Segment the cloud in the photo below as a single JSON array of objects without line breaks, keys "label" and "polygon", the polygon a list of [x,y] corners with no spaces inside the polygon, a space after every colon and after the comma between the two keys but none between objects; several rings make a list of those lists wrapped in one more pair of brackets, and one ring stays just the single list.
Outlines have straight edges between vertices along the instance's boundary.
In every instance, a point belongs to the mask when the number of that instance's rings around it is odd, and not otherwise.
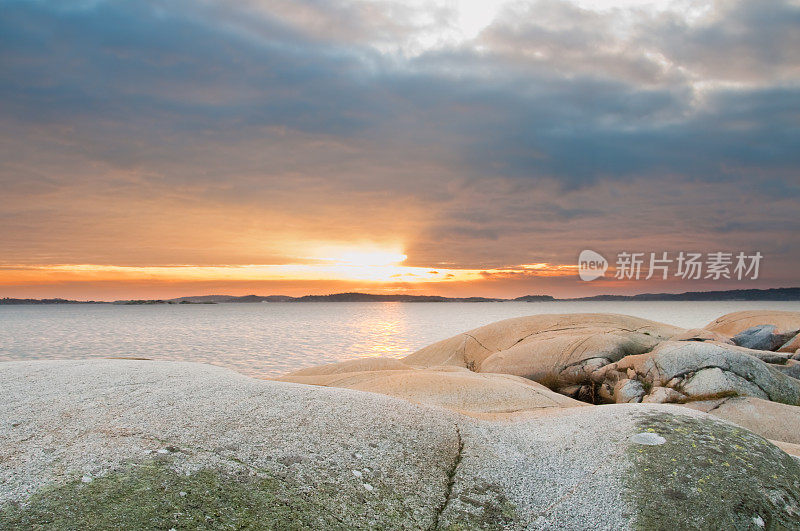
[{"label": "cloud", "polygon": [[788,266],[793,251],[783,251],[794,229],[792,203],[800,194],[796,173],[800,160],[798,61],[800,10],[795,2],[704,2],[696,16],[640,8],[599,10],[561,0],[509,3],[477,36],[458,31],[459,12],[453,3],[333,1],[166,2],[125,0],[84,2],[8,1],[0,24],[0,182],[6,199],[0,208],[4,229],[0,242],[9,262],[165,264],[172,263],[283,263],[293,252],[292,241],[402,240],[414,265],[439,268],[442,262],[478,269],[539,262],[566,263],[584,242],[677,246],[689,235],[705,244],[773,245]]},{"label": "cloud", "polygon": [[638,38],[643,45],[653,48],[659,48],[668,60],[692,73],[697,79],[760,85],[779,82],[796,82],[800,69],[800,36],[797,31],[800,21],[800,6],[795,2],[780,0],[768,0],[756,3],[740,0],[729,0],[713,3],[715,9],[709,11],[708,15],[691,24],[673,14],[654,19],[640,28]]}]

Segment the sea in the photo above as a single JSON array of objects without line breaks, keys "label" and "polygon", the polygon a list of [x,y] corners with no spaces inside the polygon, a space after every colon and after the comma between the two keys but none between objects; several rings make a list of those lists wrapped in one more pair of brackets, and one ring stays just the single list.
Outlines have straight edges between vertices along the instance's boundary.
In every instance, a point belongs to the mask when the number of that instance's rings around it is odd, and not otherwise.
[{"label": "sea", "polygon": [[503,319],[538,314],[601,312],[627,314],[688,328],[701,327],[723,314],[741,310],[760,309],[800,311],[800,302],[727,301],[723,302],[557,301],[551,302],[431,303],[376,302],[234,303],[206,305],[115,305],[110,304],[0,305],[0,361],[47,359],[136,358],[200,362],[222,366],[253,377],[272,378],[304,367],[362,357],[402,357],[436,341]]}]

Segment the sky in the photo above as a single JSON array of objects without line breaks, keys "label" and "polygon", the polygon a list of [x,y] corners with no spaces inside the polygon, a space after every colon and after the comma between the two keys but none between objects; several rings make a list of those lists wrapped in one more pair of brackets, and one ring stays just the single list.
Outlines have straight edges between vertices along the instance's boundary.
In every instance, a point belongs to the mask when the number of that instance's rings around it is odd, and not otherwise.
[{"label": "sky", "polygon": [[[600,294],[800,286],[800,2],[796,0],[725,1],[571,0],[498,1],[438,0],[239,0],[0,0],[0,297],[59,297],[83,299],[160,298],[217,293],[303,295],[345,291],[510,297],[537,293],[565,297]],[[658,278],[613,278],[620,252],[676,256],[681,252],[762,254],[758,278]],[[577,276],[578,255],[587,248],[600,253],[611,265],[605,277],[587,283]]]}]

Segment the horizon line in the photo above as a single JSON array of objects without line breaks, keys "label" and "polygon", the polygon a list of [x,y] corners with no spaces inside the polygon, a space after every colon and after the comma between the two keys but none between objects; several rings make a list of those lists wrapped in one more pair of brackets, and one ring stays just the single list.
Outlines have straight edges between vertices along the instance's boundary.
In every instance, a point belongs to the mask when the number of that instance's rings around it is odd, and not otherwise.
[{"label": "horizon line", "polygon": [[512,302],[525,297],[534,297],[549,298],[555,301],[577,301],[607,297],[617,297],[632,298],[646,296],[674,296],[689,295],[728,294],[740,292],[763,293],[785,290],[800,290],[800,286],[782,286],[767,288],[748,288],[670,292],[645,292],[633,294],[604,293],[579,297],[573,297],[559,298],[552,295],[539,293],[527,293],[514,297],[489,297],[476,295],[472,296],[449,296],[432,294],[424,295],[409,293],[374,293],[359,291],[348,291],[320,294],[311,293],[297,296],[279,294],[259,295],[255,294],[239,295],[232,295],[223,293],[199,295],[189,295],[167,298],[145,298],[139,299],[133,298],[108,300],[86,299],[68,299],[60,297],[29,298],[3,296],[0,300],[31,301],[41,302],[46,301],[59,301],[79,303],[108,303],[140,301],[145,302],[154,302],[161,301],[166,302],[197,298],[226,297],[237,299],[252,297],[264,298],[281,297],[294,300],[315,297],[331,297],[347,295],[378,297],[408,297],[417,299],[430,298],[438,298],[448,300],[479,299],[487,301]]}]

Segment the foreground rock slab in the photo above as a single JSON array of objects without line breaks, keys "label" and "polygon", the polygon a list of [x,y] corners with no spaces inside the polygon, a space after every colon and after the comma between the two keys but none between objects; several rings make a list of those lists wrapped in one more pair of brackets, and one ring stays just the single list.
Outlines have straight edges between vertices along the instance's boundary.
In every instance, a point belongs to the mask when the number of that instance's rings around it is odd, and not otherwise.
[{"label": "foreground rock slab", "polygon": [[512,421],[489,421],[370,392],[251,379],[214,366],[174,362],[95,360],[82,362],[0,362],[0,386],[5,393],[0,412],[0,528],[101,529],[120,526],[129,529],[219,527],[255,527],[303,529],[585,529],[719,528],[746,529],[761,521],[768,528],[793,528],[800,517],[800,464],[767,440],[735,425],[681,406],[646,404],[542,408],[534,415]]},{"label": "foreground rock slab", "polygon": [[[0,362],[0,386],[5,394],[0,413],[0,503],[34,501],[33,513],[9,510],[0,521],[18,521],[22,527],[77,504],[82,512],[108,501],[109,506],[96,508],[99,529],[133,518],[144,528],[192,527],[217,511],[233,518],[226,524],[242,526],[274,513],[280,522],[296,522],[299,527],[350,528],[354,527],[423,528],[432,526],[448,485],[448,472],[459,450],[454,416],[380,395],[256,380],[218,367],[189,363],[103,360],[88,362]],[[163,481],[176,485],[169,494],[179,508],[185,518],[160,515],[153,525],[140,511],[137,496],[126,498],[122,508],[112,503],[114,491],[146,491]],[[207,506],[197,497],[220,486],[229,489],[223,498]],[[65,517],[62,528],[82,528],[85,521]],[[243,510],[242,503],[257,503],[263,508],[254,515]]]},{"label": "foreground rock slab", "polygon": [[753,521],[763,520],[769,529],[796,528],[800,497],[797,462],[764,439],[740,427],[703,416],[685,415],[686,409],[676,406],[637,404],[620,404],[583,408],[573,408],[554,414],[512,423],[471,424],[461,429],[465,441],[462,462],[456,474],[452,498],[441,521],[454,524],[462,513],[479,504],[483,485],[494,485],[495,491],[504,493],[524,518],[511,528],[550,529],[753,529]]}]

